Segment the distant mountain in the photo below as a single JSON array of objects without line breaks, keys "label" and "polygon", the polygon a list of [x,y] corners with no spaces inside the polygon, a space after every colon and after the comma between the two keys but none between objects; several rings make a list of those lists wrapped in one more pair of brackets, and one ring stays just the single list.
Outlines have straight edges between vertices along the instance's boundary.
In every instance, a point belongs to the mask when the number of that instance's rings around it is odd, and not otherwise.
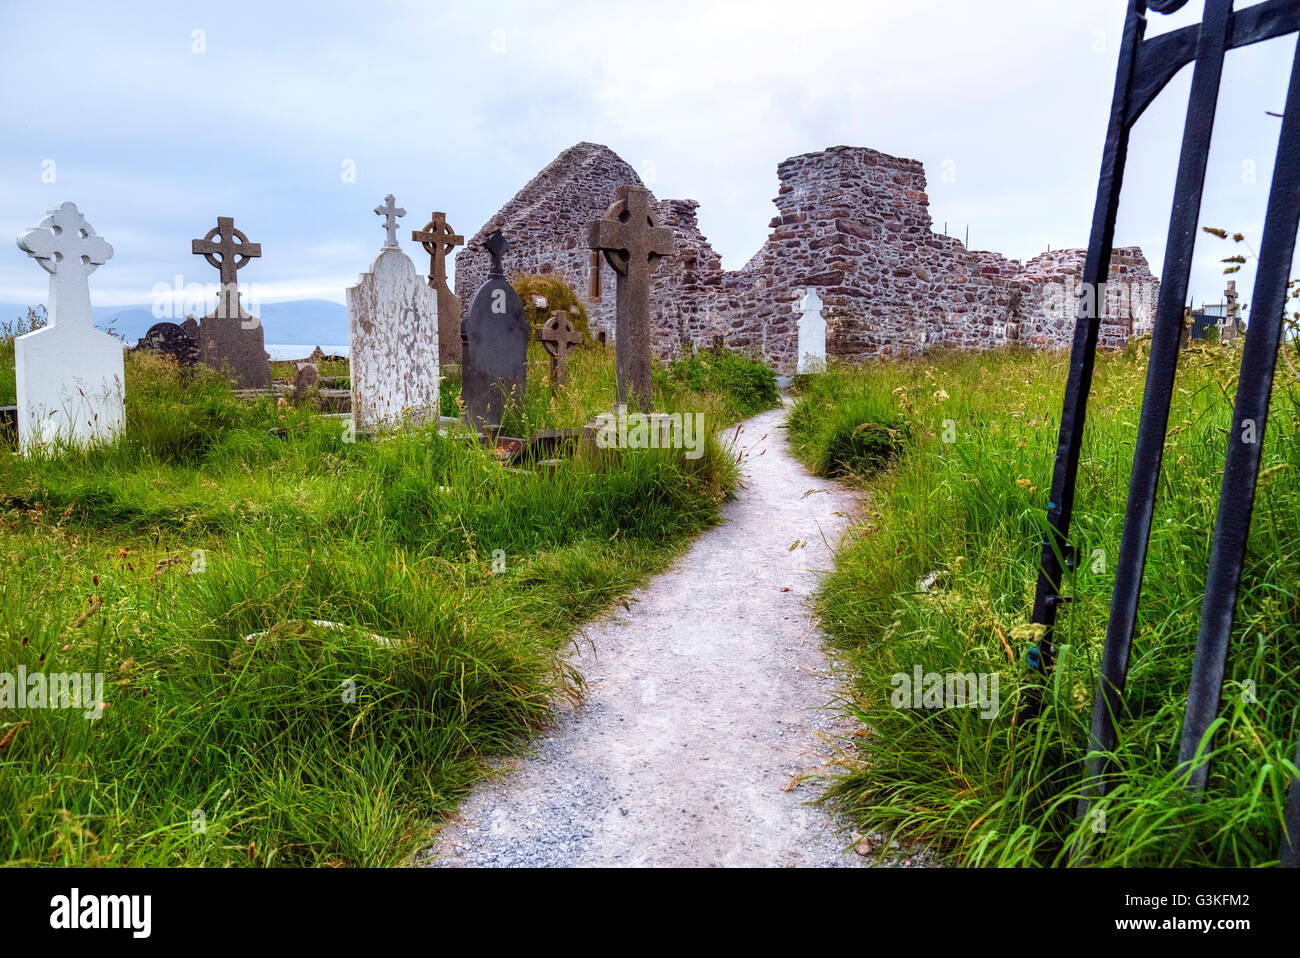
[{"label": "distant mountain", "polygon": [[[345,344],[349,342],[346,307],[333,301],[313,300],[261,304],[260,312],[266,343]],[[97,328],[110,327],[130,344],[134,344],[152,325],[163,320],[156,319],[149,305],[112,307],[92,307],[92,314]],[[0,303],[0,323],[9,322],[26,314],[28,304]]]}]

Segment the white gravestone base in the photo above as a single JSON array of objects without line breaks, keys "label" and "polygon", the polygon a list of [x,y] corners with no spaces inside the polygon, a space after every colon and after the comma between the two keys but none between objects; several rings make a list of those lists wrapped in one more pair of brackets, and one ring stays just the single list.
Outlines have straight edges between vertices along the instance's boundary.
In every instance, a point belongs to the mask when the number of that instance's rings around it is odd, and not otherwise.
[{"label": "white gravestone base", "polygon": [[124,355],[122,342],[108,333],[92,329],[69,329],[57,324],[15,339],[15,362],[19,433],[24,451],[38,446],[62,443],[81,444],[111,440],[124,430]]}]

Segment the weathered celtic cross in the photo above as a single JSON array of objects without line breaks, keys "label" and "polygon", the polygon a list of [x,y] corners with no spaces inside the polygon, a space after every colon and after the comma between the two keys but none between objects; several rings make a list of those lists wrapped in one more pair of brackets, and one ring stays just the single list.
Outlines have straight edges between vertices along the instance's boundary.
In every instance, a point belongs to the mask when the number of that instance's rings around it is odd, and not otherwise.
[{"label": "weathered celtic cross", "polygon": [[394,194],[387,194],[383,205],[375,207],[374,212],[378,215],[383,216],[385,221],[383,227],[386,232],[386,239],[383,248],[397,248],[396,231],[398,227],[397,218],[406,215],[405,209],[396,207]]},{"label": "weathered celtic cross", "polygon": [[616,401],[620,407],[625,406],[630,392],[642,411],[650,412],[652,399],[651,303],[652,272],[662,257],[676,254],[674,235],[671,229],[660,227],[656,216],[650,207],[648,190],[638,186],[622,186],[617,189],[617,201],[609,207],[604,217],[589,224],[589,247],[600,250],[617,274],[616,313]]},{"label": "weathered celtic cross", "polygon": [[552,393],[567,381],[568,353],[583,342],[583,337],[573,326],[568,314],[564,311],[555,311],[537,332],[537,338],[550,356],[550,377]]},{"label": "weathered celtic cross", "polygon": [[237,282],[237,274],[251,259],[262,256],[260,243],[251,243],[242,231],[234,227],[232,217],[218,217],[218,226],[207,233],[203,239],[192,240],[192,252],[196,255],[203,255],[207,262],[219,270],[221,287],[214,316],[219,319],[234,318],[242,320],[248,318],[241,305]]},{"label": "weathered celtic cross", "polygon": [[412,231],[412,240],[421,243],[430,257],[428,284],[436,292],[439,332],[439,363],[452,364],[461,362],[461,332],[460,327],[462,303],[448,285],[446,277],[446,258],[457,246],[465,244],[464,237],[455,233],[447,223],[443,212],[434,212],[430,221],[422,230]]},{"label": "weathered celtic cross", "polygon": [[412,233],[412,240],[421,243],[431,258],[428,280],[431,287],[440,290],[447,287],[446,276],[446,256],[457,246],[465,244],[464,237],[455,233],[447,223],[443,212],[434,212],[430,221],[423,229]]}]

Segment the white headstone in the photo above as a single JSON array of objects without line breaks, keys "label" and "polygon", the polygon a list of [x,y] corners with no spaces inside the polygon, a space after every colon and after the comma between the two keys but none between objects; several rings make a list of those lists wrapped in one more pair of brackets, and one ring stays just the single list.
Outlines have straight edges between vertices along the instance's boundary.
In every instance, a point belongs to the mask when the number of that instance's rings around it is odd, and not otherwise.
[{"label": "white headstone", "polygon": [[368,273],[361,274],[359,283],[347,290],[350,336],[350,369],[353,418],[358,427],[395,425],[405,420],[420,422],[437,419],[439,370],[437,296],[406,254],[397,248],[383,248]]},{"label": "white headstone", "polygon": [[801,314],[798,324],[798,350],[797,373],[813,373],[825,371],[826,366],[826,322],[822,315],[822,302],[815,289],[809,287],[801,305]]},{"label": "white headstone", "polygon": [[113,439],[124,430],[124,344],[115,337],[93,327],[87,276],[114,255],[111,246],[97,234],[72,202],[52,210],[39,226],[18,236],[17,245],[49,273],[48,326],[15,339],[15,361],[19,443],[24,452],[55,441],[82,444]]}]

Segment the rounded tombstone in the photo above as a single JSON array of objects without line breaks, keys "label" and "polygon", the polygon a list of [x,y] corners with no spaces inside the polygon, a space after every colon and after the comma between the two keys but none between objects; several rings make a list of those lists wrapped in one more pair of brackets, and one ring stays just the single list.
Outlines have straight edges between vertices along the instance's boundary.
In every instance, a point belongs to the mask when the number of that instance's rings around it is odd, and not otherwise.
[{"label": "rounded tombstone", "polygon": [[189,367],[196,365],[198,357],[198,343],[183,326],[170,322],[161,322],[150,327],[138,342],[136,348],[159,353],[173,357],[180,366]]},{"label": "rounded tombstone", "polygon": [[298,363],[295,380],[295,394],[298,399],[304,398],[308,391],[319,385],[319,373],[318,368],[314,363],[308,362]]}]

